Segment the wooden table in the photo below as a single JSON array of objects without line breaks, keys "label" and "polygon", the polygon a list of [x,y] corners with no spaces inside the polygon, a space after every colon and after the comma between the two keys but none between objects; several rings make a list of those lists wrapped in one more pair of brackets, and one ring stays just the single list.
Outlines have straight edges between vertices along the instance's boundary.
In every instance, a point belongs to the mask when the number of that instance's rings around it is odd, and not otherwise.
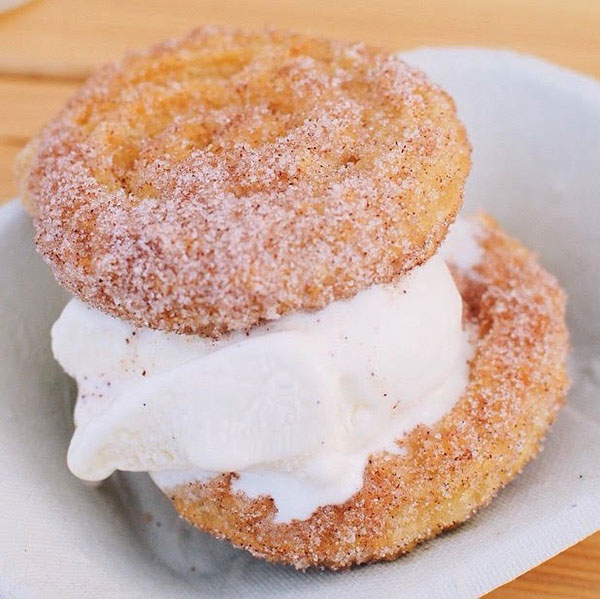
[{"label": "wooden table", "polygon": [[[481,45],[512,48],[536,54],[563,65],[600,77],[600,0],[385,0],[196,0],[35,0],[30,4],[0,16],[0,202],[13,196],[12,163],[16,152],[62,104],[94,66],[119,56],[127,49],[146,45],[166,37],[176,36],[201,23],[230,23],[250,27],[270,25],[365,41],[399,49],[425,45]],[[491,599],[537,599],[541,598],[600,599],[600,532],[487,596]]]}]

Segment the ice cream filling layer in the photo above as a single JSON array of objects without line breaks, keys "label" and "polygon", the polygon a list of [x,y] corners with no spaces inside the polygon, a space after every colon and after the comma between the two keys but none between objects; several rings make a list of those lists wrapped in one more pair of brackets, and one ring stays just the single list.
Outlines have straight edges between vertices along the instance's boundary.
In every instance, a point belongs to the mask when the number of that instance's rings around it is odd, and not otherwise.
[{"label": "ice cream filling layer", "polygon": [[75,430],[68,452],[68,467],[79,478],[94,481],[108,477],[114,470],[148,471],[165,493],[182,483],[209,479],[223,472],[236,472],[233,487],[251,497],[267,495],[274,499],[278,521],[308,518],[318,506],[344,502],[360,489],[368,455],[379,451],[399,452],[395,440],[418,424],[433,424],[449,411],[466,388],[471,347],[462,323],[462,301],[444,259],[438,254],[397,281],[361,291],[351,299],[334,302],[320,311],[287,315],[244,333],[234,333],[216,340],[133,327],[74,299],[69,302],[52,329],[52,347],[57,360],[78,383],[78,397],[74,414]]}]

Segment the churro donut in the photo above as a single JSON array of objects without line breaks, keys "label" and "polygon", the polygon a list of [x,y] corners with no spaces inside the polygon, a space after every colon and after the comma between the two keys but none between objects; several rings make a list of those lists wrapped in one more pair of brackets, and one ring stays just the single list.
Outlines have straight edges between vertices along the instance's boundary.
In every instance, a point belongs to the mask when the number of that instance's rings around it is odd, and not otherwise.
[{"label": "churro donut", "polygon": [[433,427],[419,426],[397,441],[404,451],[400,454],[381,453],[369,457],[360,491],[342,505],[320,506],[308,520],[274,523],[275,505],[270,497],[251,498],[230,488],[234,473],[221,475],[206,483],[194,482],[174,487],[170,493],[176,509],[188,522],[270,561],[287,563],[299,568],[318,566],[339,569],[370,561],[392,559],[412,549],[416,544],[468,519],[479,508],[488,503],[503,485],[509,482],[540,449],[542,439],[564,399],[568,383],[565,365],[569,339],[564,321],[565,298],[555,279],[541,268],[533,254],[503,233],[491,219],[481,216],[478,226],[478,241],[484,253],[481,262],[470,271],[454,267],[455,278],[464,300],[464,318],[475,326],[477,336],[467,389],[454,408]]},{"label": "churro donut", "polygon": [[449,96],[391,53],[366,46],[279,32],[246,33],[219,28],[201,28],[180,41],[167,42],[100,69],[28,147],[19,160],[21,196],[35,217],[37,248],[52,267],[58,281],[88,304],[138,326],[216,337],[295,311],[318,309],[375,284],[388,282],[432,256],[461,204],[463,186],[470,164],[470,148]]}]

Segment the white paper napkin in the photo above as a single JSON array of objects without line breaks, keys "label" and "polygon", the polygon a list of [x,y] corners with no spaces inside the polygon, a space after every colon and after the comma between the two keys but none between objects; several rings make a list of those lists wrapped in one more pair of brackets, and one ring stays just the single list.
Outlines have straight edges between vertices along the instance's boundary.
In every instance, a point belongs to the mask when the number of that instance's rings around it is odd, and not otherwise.
[{"label": "white paper napkin", "polygon": [[436,598],[475,597],[507,581],[600,528],[600,84],[588,79],[528,57],[506,52],[466,49],[428,49],[405,54],[407,60],[421,67],[453,94],[473,145],[473,171],[468,182],[465,212],[482,207],[497,217],[508,230],[539,252],[545,265],[557,275],[570,294],[569,319],[574,349],[572,360],[573,389],[541,456],[485,510],[464,526],[425,545],[412,554],[393,563],[361,567],[346,573],[302,572],[261,562],[180,522],[167,501],[144,474],[121,474],[99,486],[86,486],[67,472],[65,455],[71,431],[72,384],[53,361],[49,346],[49,329],[66,299],[32,248],[32,227],[16,202],[0,209],[0,556],[0,596],[9,599],[152,598],[160,599],[215,598]]}]

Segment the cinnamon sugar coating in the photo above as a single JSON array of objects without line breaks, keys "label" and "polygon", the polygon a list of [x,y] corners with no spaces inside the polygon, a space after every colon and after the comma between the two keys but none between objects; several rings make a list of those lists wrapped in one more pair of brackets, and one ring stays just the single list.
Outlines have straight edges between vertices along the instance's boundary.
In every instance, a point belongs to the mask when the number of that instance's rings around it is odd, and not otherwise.
[{"label": "cinnamon sugar coating", "polygon": [[344,504],[319,507],[308,520],[277,524],[272,521],[276,509],[270,496],[253,499],[231,490],[230,481],[235,474],[222,475],[205,484],[197,482],[179,486],[170,492],[176,509],[186,520],[218,537],[224,537],[259,557],[301,568],[317,566],[339,569],[366,562],[393,559],[413,549],[416,544],[468,519],[479,508],[488,503],[502,486],[509,482],[540,449],[541,442],[564,399],[568,385],[566,366],[568,335],[564,321],[565,298],[555,279],[540,267],[533,254],[504,234],[491,219],[482,218],[480,243],[484,251],[482,262],[471,271],[454,273],[463,297],[466,320],[477,326],[478,334],[467,389],[450,413],[432,427],[419,426],[397,441],[404,451],[401,455],[385,453],[370,456],[365,472],[362,489]]},{"label": "cinnamon sugar coating", "polygon": [[35,217],[37,248],[52,267],[59,282],[85,302],[135,325],[215,337],[233,330],[241,330],[291,311],[318,309],[376,283],[385,283],[426,260],[437,248],[461,203],[463,186],[470,164],[470,148],[450,97],[394,55],[367,46],[272,31],[249,33],[213,27],[198,29],[180,41],[170,41],[107,66],[94,75],[23,153],[19,162],[22,198]]}]

